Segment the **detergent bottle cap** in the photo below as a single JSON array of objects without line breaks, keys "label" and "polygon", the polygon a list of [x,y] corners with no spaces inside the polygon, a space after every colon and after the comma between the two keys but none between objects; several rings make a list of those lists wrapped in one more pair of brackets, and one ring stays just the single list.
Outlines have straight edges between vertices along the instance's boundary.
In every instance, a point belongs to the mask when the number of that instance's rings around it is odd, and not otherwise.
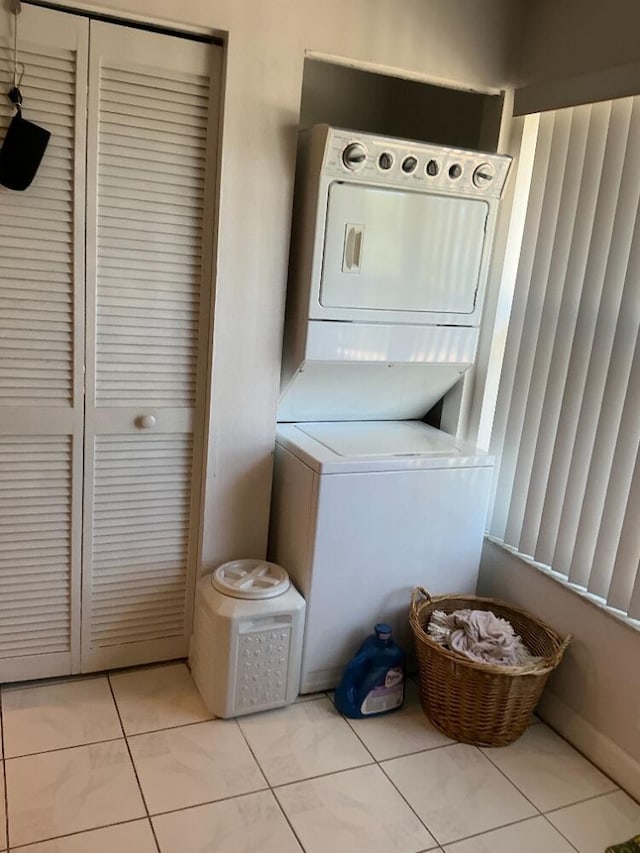
[{"label": "detergent bottle cap", "polygon": [[391,639],[392,634],[392,630],[391,626],[385,623],[377,623],[374,628],[377,638],[384,641]]}]

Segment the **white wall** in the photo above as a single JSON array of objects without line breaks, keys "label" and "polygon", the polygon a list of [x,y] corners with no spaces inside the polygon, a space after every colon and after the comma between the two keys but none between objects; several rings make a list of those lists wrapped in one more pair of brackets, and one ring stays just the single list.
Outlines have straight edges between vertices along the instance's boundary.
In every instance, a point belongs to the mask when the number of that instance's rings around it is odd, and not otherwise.
[{"label": "white wall", "polygon": [[[115,14],[216,30],[228,37],[228,45],[221,155],[221,174],[210,437],[206,482],[203,557],[205,569],[233,557],[263,555],[266,543],[287,261],[296,133],[305,49],[356,61],[480,89],[505,87],[512,80],[515,46],[519,45],[520,2],[495,0],[352,0],[347,4],[339,0],[182,0],[102,0],[99,9]],[[77,0],[62,1],[70,8],[84,8]]]},{"label": "white wall", "polygon": [[547,622],[563,636],[571,632],[575,639],[566,653],[562,663],[549,680],[539,708],[540,715],[632,794],[640,798],[640,668],[638,664],[640,633],[532,566],[488,540],[483,549],[479,582],[479,594],[503,599],[520,606]]},{"label": "white wall", "polygon": [[516,94],[516,111],[532,112],[640,93],[640,4],[635,0],[561,0],[537,0],[530,3],[526,21],[520,73],[519,90]]},{"label": "white wall", "polygon": [[[361,0],[346,5],[339,0],[275,2],[271,0],[226,0],[215,5],[193,3],[189,20],[223,29],[230,33],[222,149],[222,181],[220,207],[220,245],[216,310],[212,414],[211,466],[208,470],[204,551],[205,567],[232,557],[263,554],[266,543],[276,400],[278,385],[296,132],[305,49],[478,86],[500,87],[509,82],[509,46],[515,21],[510,1],[482,2],[482,15],[475,0],[407,0],[393,3]],[[161,0],[136,0],[148,14],[163,14]]]}]

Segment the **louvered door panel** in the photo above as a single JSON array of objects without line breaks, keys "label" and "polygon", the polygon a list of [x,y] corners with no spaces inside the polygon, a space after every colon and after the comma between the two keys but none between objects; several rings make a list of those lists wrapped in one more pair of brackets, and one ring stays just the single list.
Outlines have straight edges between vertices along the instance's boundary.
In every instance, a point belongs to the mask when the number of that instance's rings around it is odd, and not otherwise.
[{"label": "louvered door panel", "polygon": [[190,525],[192,441],[190,436],[155,434],[151,436],[97,436],[95,452],[93,534],[92,645],[98,649],[132,641],[150,641],[160,636],[164,638],[181,637],[184,629],[184,604],[187,588],[187,571]]},{"label": "louvered door panel", "polygon": [[[0,266],[2,281],[0,296],[0,398],[5,405],[27,406],[42,405],[69,406],[73,401],[74,307],[74,126],[76,74],[75,51],[27,44],[19,52],[26,69],[22,87],[25,103],[25,117],[50,129],[52,137],[41,167],[34,182],[27,192],[13,192],[0,187]],[[0,91],[6,92],[12,84],[12,51],[5,42],[0,47]],[[0,138],[4,138],[12,111],[3,109],[0,119]]]},{"label": "louvered door panel", "polygon": [[213,115],[210,92],[218,92],[219,49],[203,44],[91,22],[88,178],[87,403],[86,407],[83,665],[86,670],[183,655],[187,653],[198,537],[192,521],[197,505],[202,440],[204,359],[209,298],[208,278],[202,279],[211,204],[207,181],[213,160],[209,124]]},{"label": "louvered door panel", "polygon": [[[209,78],[177,71],[151,77],[132,69],[128,75],[104,63],[100,69],[98,199],[98,276],[96,405],[128,405],[133,401],[144,406],[193,406],[195,399],[202,240],[202,223],[208,112]],[[136,134],[140,129],[146,132],[146,147],[142,151]],[[143,273],[144,277],[130,277],[131,270]],[[120,195],[123,187],[128,191],[126,199]],[[184,147],[171,141],[180,138]]]},{"label": "louvered door panel", "polygon": [[70,571],[72,547],[71,523],[72,511],[72,449],[70,436],[18,436],[2,435],[0,439],[0,600],[2,604],[2,617],[0,621],[0,648],[3,659],[19,658],[25,655],[71,653],[71,582]]},{"label": "louvered door panel", "polygon": [[[88,24],[83,19],[25,5],[19,19],[19,60],[26,67],[22,84],[25,117],[49,129],[52,137],[32,186],[22,193],[0,187],[0,682],[69,673],[79,668],[83,407],[84,239],[84,169]],[[0,30],[0,91],[6,92],[12,80],[13,33]],[[4,137],[13,110],[0,106],[0,139]]]}]

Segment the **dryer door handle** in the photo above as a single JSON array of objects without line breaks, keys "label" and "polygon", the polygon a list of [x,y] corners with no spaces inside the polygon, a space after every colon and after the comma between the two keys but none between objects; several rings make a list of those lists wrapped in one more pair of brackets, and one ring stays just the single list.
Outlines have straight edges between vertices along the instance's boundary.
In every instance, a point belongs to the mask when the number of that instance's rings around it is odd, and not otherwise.
[{"label": "dryer door handle", "polygon": [[345,243],[344,247],[342,271],[346,273],[359,273],[361,268],[361,260],[364,231],[364,226],[359,224],[347,224],[345,231]]}]

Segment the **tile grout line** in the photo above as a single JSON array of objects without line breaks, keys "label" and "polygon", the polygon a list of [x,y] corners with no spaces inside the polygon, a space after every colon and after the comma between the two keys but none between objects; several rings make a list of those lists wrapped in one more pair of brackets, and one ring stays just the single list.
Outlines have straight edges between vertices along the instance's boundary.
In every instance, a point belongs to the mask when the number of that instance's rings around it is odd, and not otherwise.
[{"label": "tile grout line", "polygon": [[[374,765],[379,768],[407,806],[433,838],[437,846],[428,850],[437,852],[440,848],[441,844],[433,833],[426,822],[422,820],[416,811],[386,772],[382,764],[386,762],[455,746],[461,743],[456,741],[422,749],[400,755],[378,760],[373,754],[351,723],[349,718],[342,714],[337,708],[334,701],[327,690],[327,695],[337,712],[347,724],[349,728],[372,758],[372,762],[365,764],[304,778],[276,786],[269,786],[273,791],[277,789],[304,782]],[[486,756],[479,747],[473,745],[476,750],[487,759],[516,790],[527,800],[537,813],[529,816],[505,823],[487,830],[447,842],[447,844],[451,844],[481,836],[490,832],[545,816],[512,781],[509,777]]]},{"label": "tile grout line", "polygon": [[[304,852],[305,849],[277,796],[277,790],[297,784],[303,783],[367,767],[376,766],[382,771],[385,778],[389,778],[382,768],[380,764],[366,744],[353,727],[350,722],[337,708],[334,700],[330,694],[331,691],[325,691],[324,696],[317,697],[317,699],[327,698],[342,720],[346,723],[351,731],[371,758],[369,762],[341,769],[299,779],[273,786],[269,782],[264,771],[250,745],[241,726],[237,724],[250,751],[267,782],[269,789],[274,795],[277,804]],[[420,824],[427,830],[436,843],[436,848],[428,848],[428,851],[435,851],[439,850],[439,844],[424,822],[420,818],[391,780],[389,780],[407,806],[415,815]],[[446,746],[451,744],[440,745]]]},{"label": "tile grout line", "polygon": [[[563,832],[550,821],[548,815],[559,811],[615,793],[616,791],[603,792],[589,797],[544,811],[537,806],[499,766],[481,749],[478,749],[481,753],[519,792],[537,811],[539,815],[536,815],[506,824],[504,826],[509,826],[541,817],[575,850],[580,853],[579,849],[565,836]],[[494,828],[496,830],[488,830],[483,833],[479,833],[448,843],[455,843],[485,834],[503,828],[502,826]],[[617,790],[623,790],[618,787]]]},{"label": "tile grout line", "polygon": [[[426,822],[418,814],[395,783],[386,772],[383,763],[403,758],[447,748],[458,745],[460,742],[454,741],[450,743],[441,744],[412,752],[379,760],[374,758],[375,763],[412,812],[433,838],[436,842],[438,848],[431,848],[437,852],[444,843],[438,840]],[[476,833],[469,836],[446,843],[456,843],[471,838],[480,836],[495,830],[485,830],[484,832]],[[351,724],[348,718],[342,715],[350,728],[366,749],[366,745],[355,729]],[[528,820],[536,816],[530,816],[493,828],[498,829]],[[481,754],[481,750],[477,747],[473,747]],[[511,784],[511,780],[506,777]],[[538,808],[532,803],[533,807]]]},{"label": "tile grout line", "polygon": [[[231,800],[266,791],[270,791],[275,794],[276,789],[299,783],[330,776],[342,771],[333,771],[289,782],[276,786],[272,786],[266,777],[261,765],[247,741],[247,746],[255,761],[264,780],[265,786],[256,790],[235,794],[160,812],[152,815],[147,806],[134,762],[130,750],[128,750],[147,815],[153,830],[152,817],[167,814],[173,814],[203,806]],[[108,673],[101,673],[99,677],[106,676],[110,689],[111,696],[115,706],[123,736],[101,741],[95,741],[88,744],[80,744],[18,756],[14,758],[25,758],[73,749],[81,749],[85,746],[122,740],[129,746],[128,741],[129,737],[136,737],[146,734],[152,734],[164,731],[172,731],[178,728],[185,728],[213,721],[221,718],[201,720],[129,735],[124,732],[124,728],[111,683],[108,677]],[[40,839],[36,842],[31,841],[18,845],[17,849],[36,843],[42,843],[70,836],[80,835],[89,832],[146,819],[143,816],[139,818],[129,818],[123,821],[114,821],[85,829]],[[374,758],[365,764],[344,769],[351,770],[371,766],[376,762]],[[276,795],[275,800],[279,809],[289,824],[288,816],[284,812]],[[246,737],[235,717],[234,720],[246,743]],[[308,702],[329,698],[325,695],[321,695]],[[296,833],[291,826],[296,839],[300,842]],[[74,679],[64,679],[69,682]]]},{"label": "tile grout line", "polygon": [[211,722],[217,719],[223,719],[212,716],[201,720],[196,720],[191,722],[172,725],[159,728],[148,729],[138,732],[133,732],[124,735],[127,738],[133,738],[145,735],[154,734],[165,731],[172,731],[177,729],[186,728],[208,722]]},{"label": "tile grout line", "polygon": [[[386,772],[383,763],[424,753],[459,745],[458,740],[450,743],[419,750],[415,752],[379,760],[374,758],[375,763],[403,800],[420,822],[427,830],[436,842],[438,848],[431,848],[437,852],[445,842],[440,842],[424,820],[423,821],[400,790]],[[451,844],[477,837],[502,828],[522,823],[540,816],[544,816],[533,803],[530,804],[538,811],[538,815],[534,815],[508,822],[497,827],[447,842],[445,844]],[[343,717],[355,735],[366,746],[350,722],[348,717]],[[510,779],[500,771],[505,778],[521,793]],[[480,749],[474,745],[474,747],[480,754],[484,755]]]},{"label": "tile grout line", "polygon": [[[504,777],[530,804],[539,814],[530,816],[506,823],[488,830],[448,842],[450,844],[481,836],[490,832],[521,823],[539,817],[546,817],[543,813],[493,761],[478,747],[473,745],[477,752],[489,761]],[[389,761],[446,748],[457,745],[461,742],[447,743],[399,756],[380,760],[374,759],[376,764],[407,805],[434,839],[439,847],[443,844],[436,837],[426,822],[422,820],[400,790],[386,772],[382,765],[382,761]],[[365,747],[366,745],[346,716],[342,715],[352,731]],[[570,845],[577,850],[573,844]],[[555,829],[549,820],[548,822]]]},{"label": "tile grout line", "polygon": [[[125,731],[122,719],[110,677],[111,670],[97,673],[53,679],[44,679],[31,686],[42,687],[52,683],[73,683],[79,680],[106,679],[119,722],[122,737],[110,738],[14,756],[11,759],[26,758],[74,749],[81,749],[87,746],[124,740],[127,749],[146,813],[157,849],[160,851],[159,844],[132,754],[129,745],[129,737],[189,727],[212,721],[219,718],[212,718],[174,725],[128,735]],[[259,789],[160,812],[156,816],[190,810],[197,807],[231,800],[269,790],[273,795],[278,808],[283,815],[303,851],[305,849],[302,844],[275,794],[275,787],[281,787],[332,775],[339,771],[332,771],[275,786],[271,785],[236,719],[234,719],[265,782],[265,787]],[[44,843],[69,836],[79,835],[145,819],[141,817],[119,821],[114,821],[85,829],[19,844],[15,849],[20,849],[34,843]],[[331,699],[326,690],[297,704]],[[159,663],[156,667],[134,667],[125,671],[130,672],[152,668],[161,668],[164,664]],[[371,755],[371,761],[345,770],[357,769],[377,763]],[[6,782],[5,783],[6,822],[8,831],[8,808]],[[0,737],[3,737],[2,722],[2,710],[0,706]],[[5,757],[3,748],[3,772],[5,767],[4,761]],[[7,853],[9,851],[7,830]],[[122,670],[114,670],[116,675]],[[367,753],[371,754],[365,746]],[[181,663],[177,661],[171,663]]]},{"label": "tile grout line", "polygon": [[200,802],[185,806],[181,806],[174,808],[156,812],[150,815],[151,818],[159,817],[176,814],[185,811],[190,811],[204,806],[208,806],[220,803],[229,802],[233,800],[251,796],[260,793],[264,793],[271,790],[267,784],[263,787],[241,793],[221,797],[211,800]]},{"label": "tile grout line", "polygon": [[408,801],[404,795],[390,778],[380,763],[366,745],[347,717],[338,710],[337,706],[335,706],[337,711],[347,723],[350,729],[363,746],[372,757],[375,764],[396,791],[403,801],[414,815],[419,822],[426,830],[436,843],[436,848],[429,848],[437,851],[440,845],[439,841],[425,822],[421,818],[413,807]]},{"label": "tile grout line", "polygon": [[504,771],[483,751],[486,747],[475,747],[478,751],[521,795],[536,811],[538,815],[543,815],[543,811],[538,807]]},{"label": "tile grout line", "polygon": [[[573,849],[580,853],[577,847],[565,837],[563,833],[559,832],[550,820],[546,816],[545,812],[536,805],[509,777],[486,753],[480,750],[482,755],[506,778],[537,811],[540,816],[545,819],[550,826],[557,831],[570,845]],[[564,808],[565,806],[559,807]]]},{"label": "tile grout line", "polygon": [[[475,838],[482,838],[482,837],[498,831],[525,823],[529,821],[536,820],[540,818],[544,818],[545,814],[541,814],[537,815],[532,815],[525,818],[521,818],[502,825],[466,836],[449,841],[440,843],[442,847],[458,844]],[[572,844],[573,850],[577,850]]]},{"label": "tile grout line", "polygon": [[[8,826],[9,822],[8,803],[8,792],[6,782],[6,761],[22,758],[28,758],[44,754],[82,748],[88,746],[122,740],[126,743],[126,737],[116,701],[109,681],[107,673],[98,673],[97,678],[106,678],[119,721],[123,736],[99,741],[94,741],[87,744],[80,744],[16,756],[6,757],[4,746],[4,719],[2,705],[0,700],[0,736],[2,740],[2,750],[5,780],[5,795],[7,846],[7,853],[16,850],[21,850],[34,844],[41,844],[69,837],[73,837],[115,826],[124,825],[146,819],[142,817],[110,822],[109,823],[39,839],[9,846],[9,837]],[[38,687],[51,683],[72,683],[75,677],[60,679],[48,679],[38,683]],[[130,752],[129,753],[133,766],[139,788],[141,788]],[[78,680],[86,680],[91,676],[79,676]],[[147,819],[151,823],[147,809]],[[146,810],[146,804],[142,795],[143,802]]]},{"label": "tile grout line", "polygon": [[120,736],[91,741],[75,744],[71,744],[66,746],[40,750],[33,752],[23,753],[16,755],[4,756],[5,760],[11,760],[27,758],[32,758],[39,755],[48,755],[53,753],[76,749],[82,749],[83,747],[115,742],[124,739]]},{"label": "tile grout line", "polygon": [[[110,671],[102,671],[97,673],[76,675],[58,678],[41,679],[33,683],[17,682],[18,686],[22,686],[26,689],[46,687],[51,684],[77,683],[78,681],[99,680],[105,678],[118,719],[121,731],[121,736],[59,747],[11,756],[6,755],[4,740],[4,723],[2,703],[0,697],[0,742],[2,746],[2,756],[4,787],[6,847],[7,853],[14,849],[20,849],[35,843],[39,844],[66,837],[107,828],[145,819],[144,817],[115,821],[89,828],[53,836],[9,847],[9,825],[8,792],[6,774],[6,761],[10,760],[28,758],[92,746],[104,743],[113,743],[120,740],[124,741],[130,758],[136,779],[156,846],[159,852],[159,845],[132,755],[110,678]],[[144,734],[186,727],[210,720],[203,720],[139,733]],[[164,665],[159,663],[156,667],[135,667],[125,671],[129,672],[154,668],[160,668]],[[180,661],[171,661],[170,665],[182,663]]]},{"label": "tile grout line", "polygon": [[159,842],[155,830],[138,773],[133,757],[118,705],[109,673],[106,675],[107,680],[118,718],[121,727],[124,740],[138,787],[157,851],[161,853]]},{"label": "tile grout line", "polygon": [[[399,758],[408,757],[415,754],[419,754],[439,749],[457,745],[456,743],[444,744],[434,747],[418,750],[414,752],[382,759],[379,761],[372,756],[372,761],[365,764],[359,765],[341,770],[329,772],[281,784],[282,785],[273,786],[269,783],[259,762],[247,740],[242,728],[238,724],[237,719],[234,719],[240,730],[243,738],[247,744],[249,750],[257,764],[265,781],[266,787],[255,791],[246,792],[242,794],[231,795],[227,797],[217,798],[217,799],[182,807],[177,809],[172,809],[158,813],[158,815],[163,814],[172,814],[183,811],[187,811],[200,806],[211,805],[218,802],[222,802],[252,795],[269,789],[275,796],[277,789],[300,783],[333,775],[344,772],[374,765],[379,765],[385,776],[391,783],[394,788],[396,787],[392,780],[391,781],[381,766],[381,762],[386,762]],[[448,842],[452,844],[472,838],[481,836],[490,832],[498,830],[505,827],[514,825],[534,819],[538,816],[545,817],[547,816],[542,812],[532,803],[533,806],[538,810],[539,814],[508,823],[488,830]],[[132,822],[130,819],[125,821],[118,821],[89,829],[63,835],[40,840],[39,843],[65,837],[68,835],[80,835],[85,833],[112,826],[120,825]],[[617,792],[616,791],[604,792],[574,803],[557,807],[557,808],[550,810],[550,813],[564,809],[573,805],[577,805],[581,803],[600,798]],[[303,850],[305,850],[298,836],[290,822],[276,795],[275,799],[279,809],[282,813],[285,819]],[[171,730],[177,728],[183,728],[188,726],[197,725],[203,722],[209,722],[207,720],[203,721],[197,721],[193,723],[183,724],[179,726],[173,726],[166,729],[152,730],[157,731]],[[356,731],[351,725],[348,718],[343,717],[350,729],[362,743],[363,747],[371,755],[370,751],[366,746]],[[498,767],[494,765],[503,776],[519,791],[520,791],[508,776]],[[552,828],[556,830],[575,849],[574,845],[547,819]],[[437,847],[422,851],[422,853],[436,853],[441,848]],[[127,736],[124,731],[117,706],[115,702],[118,713],[120,724],[123,729],[124,738],[128,746]],[[147,818],[151,821],[151,816],[147,808],[144,798],[144,794],[142,794],[143,802],[147,811]],[[420,821],[425,827],[431,833],[427,825],[416,815]],[[399,790],[398,792],[402,799],[406,802],[405,798]],[[141,791],[142,791],[136,771],[136,778]],[[65,748],[57,750],[49,750],[45,752],[61,751]],[[18,845],[17,850],[29,844],[25,845]],[[130,754],[134,770],[135,773],[135,765]],[[484,756],[493,764],[495,763],[486,756]],[[412,811],[414,811],[408,802],[407,804]],[[94,743],[109,742],[107,741],[99,741]],[[112,741],[121,739],[109,739]],[[71,749],[75,747],[65,747]],[[153,831],[153,823],[151,825]],[[318,699],[323,698],[318,696]],[[617,790],[623,790],[618,788]],[[155,839],[155,831],[154,836]]]},{"label": "tile grout line", "polygon": [[326,778],[338,774],[373,766],[378,762],[374,760],[340,769],[303,777],[302,778],[280,783],[276,785],[271,785],[268,783],[269,788],[275,791],[294,785],[313,781]]},{"label": "tile grout line", "polygon": [[[277,796],[278,789],[370,766],[379,766],[385,777],[423,826],[432,834],[427,824],[419,816],[384,770],[383,763],[433,751],[437,749],[446,748],[456,745],[456,743],[447,743],[377,760],[348,719],[336,709],[337,713],[347,724],[350,730],[355,736],[372,760],[366,763],[292,781],[277,785],[272,785],[269,781],[242,728],[237,719],[234,720],[265,782],[266,787],[258,790],[237,794],[162,812],[158,814],[171,814],[182,811],[188,811],[198,807],[248,796],[267,790],[273,795],[279,809],[290,828],[300,847],[304,851],[305,849]],[[547,822],[574,850],[578,849],[572,843],[550,820],[549,815],[576,805],[605,797],[623,790],[616,783],[609,779],[614,787],[612,790],[599,793],[574,802],[555,807],[546,813],[539,809],[494,761],[477,747],[475,747],[498,771],[531,805],[537,813],[533,815],[523,818],[446,843],[453,844],[472,838],[479,837],[500,829],[535,819],[539,816],[544,817]],[[150,814],[129,744],[129,738],[137,735],[126,735],[120,712],[109,673],[105,673],[113,702],[115,707],[122,733],[122,738],[111,738],[101,741],[95,741],[89,744],[74,745],[80,747],[124,739],[132,765],[146,814],[146,818],[150,825],[157,850],[161,851]],[[7,832],[7,851],[9,846],[8,826],[9,822],[8,807],[8,794],[6,782],[6,757],[4,749],[5,743],[3,708],[0,702],[0,736],[3,752],[3,774],[5,785],[4,797],[6,813],[5,820]],[[111,826],[116,826],[145,818],[139,818],[113,822],[100,826],[39,840],[38,844],[68,835],[72,836],[79,835]],[[197,720],[193,722],[165,727],[137,734],[150,734],[155,732],[170,731],[177,728],[185,728],[210,721],[208,720]],[[300,703],[319,701],[328,698],[334,708],[335,703],[329,693],[316,695]],[[40,753],[29,753],[19,756],[13,756],[13,758],[21,758],[75,748],[71,746],[44,751]],[[444,849],[444,844],[437,841],[434,836],[435,848],[429,848],[428,853],[437,853],[440,849]],[[11,850],[16,850],[35,842],[30,842],[25,845],[11,846]],[[580,753],[560,735],[560,736],[571,748]],[[586,759],[591,764],[599,770],[592,762]],[[136,667],[135,670],[147,668]],[[103,674],[97,674],[98,678]],[[69,681],[74,679],[64,679]]]},{"label": "tile grout line", "polygon": [[372,760],[372,762],[379,766],[379,762],[371,750],[369,749],[364,741],[355,729],[351,724],[350,719],[340,712],[338,708],[334,705],[336,711],[347,724],[350,730],[355,736],[361,744],[365,750],[370,756]]},{"label": "tile grout line", "polygon": [[[545,726],[558,737],[575,752],[579,755],[597,771],[611,782],[617,790],[626,790],[601,768],[590,758],[583,752],[566,738],[564,735],[545,720],[538,718],[541,724]],[[624,792],[631,796],[627,791]],[[640,801],[636,802],[640,805]]]},{"label": "tile grout line", "polygon": [[144,816],[136,818],[130,818],[120,821],[115,821],[97,826],[65,833],[61,835],[50,836],[46,838],[24,842],[13,846],[5,852],[9,853],[33,846],[37,845],[46,844],[50,842],[83,835],[94,832],[97,832],[117,826],[122,826],[147,820]]},{"label": "tile grout line", "polygon": [[236,718],[234,721],[246,745],[267,785],[267,788],[271,794],[277,806],[284,818],[300,848],[303,853],[308,853],[279,800],[276,793],[252,748],[247,738],[245,733]]},{"label": "tile grout line", "polygon": [[428,848],[431,850],[437,850],[440,846],[440,842],[436,837],[425,821],[420,816],[394,782],[388,775],[380,763],[376,761],[376,765],[380,770],[384,776],[398,794],[402,800],[420,823],[426,830],[435,842],[436,846],[435,848]]},{"label": "tile grout line", "polygon": [[554,814],[560,811],[576,806],[620,792],[629,796],[630,796],[627,792],[620,788],[610,791],[606,791],[596,794],[559,806],[554,807],[543,812],[544,815]]},{"label": "tile grout line", "polygon": [[[520,792],[524,798],[530,802],[533,807],[537,810],[541,817],[545,818],[548,824],[554,828],[566,841],[572,848],[580,853],[577,847],[552,823],[547,816],[547,814],[551,814],[558,811],[562,811],[562,809],[566,809],[572,806],[576,806],[581,803],[585,803],[591,800],[595,800],[608,794],[614,794],[616,790],[612,791],[604,791],[599,794],[595,794],[591,797],[586,797],[581,800],[577,800],[571,803],[566,803],[561,806],[557,806],[551,809],[544,811],[540,808],[522,791],[520,789],[513,780],[509,778],[505,772],[494,762],[490,756],[483,752],[482,753],[487,760],[491,762],[496,769],[512,784],[514,788]],[[570,743],[563,738],[562,739],[562,734],[558,736],[573,749]],[[622,790],[621,788],[617,787],[617,790]],[[545,723],[541,721],[543,726]],[[596,766],[596,770],[598,769]]]},{"label": "tile grout line", "polygon": [[549,825],[575,850],[580,853],[580,851],[561,830],[552,823],[548,817],[547,814],[543,813],[542,816]]}]

